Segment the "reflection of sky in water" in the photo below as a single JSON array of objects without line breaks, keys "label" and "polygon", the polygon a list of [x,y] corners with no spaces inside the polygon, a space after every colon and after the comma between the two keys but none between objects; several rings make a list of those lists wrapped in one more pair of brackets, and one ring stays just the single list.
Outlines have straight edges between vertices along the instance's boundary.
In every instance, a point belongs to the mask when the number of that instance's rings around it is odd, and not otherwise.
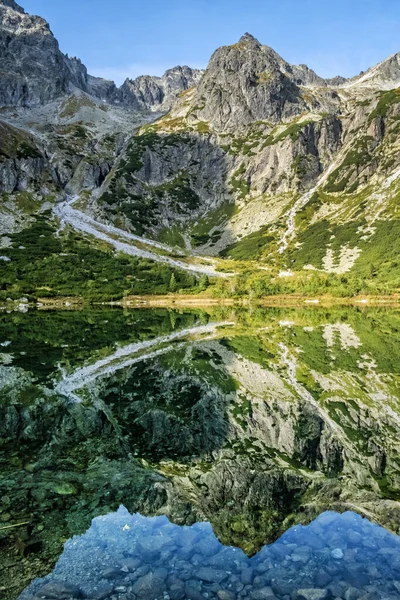
[{"label": "reflection of sky in water", "polygon": [[36,597],[58,598],[75,597],[106,598],[112,595],[116,597],[151,599],[162,598],[174,600],[212,598],[231,600],[235,598],[249,598],[253,600],[274,599],[322,600],[326,598],[394,600],[400,597],[400,538],[354,513],[348,512],[341,515],[331,512],[324,513],[308,526],[297,526],[290,529],[275,543],[264,547],[255,557],[249,558],[239,549],[224,546],[217,540],[209,523],[198,523],[190,527],[180,527],[169,522],[166,517],[147,518],[139,515],[132,516],[122,506],[118,512],[95,519],[86,534],[68,541],[53,573],[45,579],[36,581],[21,595],[20,600],[30,600]]}]

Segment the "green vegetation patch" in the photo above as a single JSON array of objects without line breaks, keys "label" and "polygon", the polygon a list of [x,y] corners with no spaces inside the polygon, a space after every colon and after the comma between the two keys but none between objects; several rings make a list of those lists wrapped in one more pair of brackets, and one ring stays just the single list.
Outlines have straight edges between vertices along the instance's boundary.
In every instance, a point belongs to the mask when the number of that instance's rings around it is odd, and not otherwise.
[{"label": "green vegetation patch", "polygon": [[400,88],[399,88],[381,93],[380,98],[376,107],[369,116],[369,124],[377,117],[387,117],[388,112],[390,107],[400,102]]},{"label": "green vegetation patch", "polygon": [[303,130],[309,125],[315,123],[313,120],[307,120],[305,121],[292,123],[292,124],[278,134],[274,131],[267,137],[263,144],[262,148],[277,144],[289,137],[292,142],[296,142],[299,138]]},{"label": "green vegetation patch", "polygon": [[[339,225],[334,225],[325,220],[312,225],[300,232],[297,237],[300,246],[289,250],[288,257],[292,268],[297,271],[310,264],[319,269],[323,268],[323,260],[329,247],[338,256],[342,246],[353,247],[357,246],[361,252],[350,272],[337,277],[337,285],[342,285],[349,295],[362,291],[366,293],[392,293],[400,288],[400,220],[376,221],[373,226],[375,230],[373,234],[366,239],[360,239],[364,236],[361,232],[365,226],[367,221],[352,221]],[[333,279],[329,285],[335,287],[335,283]]]},{"label": "green vegetation patch", "polygon": [[[96,108],[96,103],[85,95],[79,96],[73,95],[66,99],[61,108],[60,118],[65,118],[74,117],[79,110],[84,107]],[[99,107],[104,111],[107,111],[107,109],[104,105]]]},{"label": "green vegetation patch", "polygon": [[322,220],[311,225],[306,229],[298,234],[297,239],[300,246],[289,251],[290,266],[296,270],[301,269],[307,265],[312,265],[316,268],[323,268],[323,259],[326,255],[328,246],[335,252],[339,252],[344,245],[348,245],[352,247],[359,245],[359,235],[357,232],[360,227],[366,224],[364,221],[351,221],[342,225],[332,225],[326,220]]},{"label": "green vegetation patch", "polygon": [[198,283],[193,275],[153,261],[115,254],[111,249],[99,250],[89,241],[77,234],[67,233],[57,237],[55,226],[42,217],[37,217],[36,222],[30,227],[16,234],[10,235],[13,245],[4,252],[11,261],[0,261],[0,299],[17,298],[27,294],[36,297],[80,296],[89,301],[110,300],[119,299],[125,295],[158,294],[165,294],[170,291],[171,279],[174,274],[175,290],[195,288]]},{"label": "green vegetation patch", "polygon": [[[221,229],[215,229],[217,226],[222,228],[236,212],[236,207],[234,203],[225,203],[218,208],[208,212],[206,216],[199,219],[191,231],[191,241],[193,246],[196,247],[210,242],[215,244],[220,238],[222,233]],[[213,234],[209,232],[214,229]]]},{"label": "green vegetation patch", "polygon": [[164,243],[170,246],[176,246],[181,248],[185,248],[185,240],[183,236],[180,231],[180,228],[176,225],[171,227],[167,227],[163,229],[158,233],[157,238],[160,242]]},{"label": "green vegetation patch", "polygon": [[0,122],[0,162],[12,158],[20,159],[37,158],[42,158],[42,155],[34,142],[29,135],[24,132],[1,121]]},{"label": "green vegetation patch", "polygon": [[142,236],[150,227],[160,225],[160,219],[157,209],[162,201],[173,211],[189,213],[199,207],[200,199],[198,194],[194,191],[191,178],[185,170],[177,174],[173,179],[157,186],[146,185],[137,179],[136,173],[144,166],[144,156],[147,151],[156,150],[161,152],[169,147],[192,142],[186,135],[179,133],[173,133],[166,135],[157,134],[152,130],[146,130],[142,135],[136,136],[131,139],[124,157],[120,161],[110,180],[108,188],[101,197],[108,212],[117,219],[122,212],[131,222],[133,232]]},{"label": "green vegetation patch", "polygon": [[353,149],[349,151],[341,165],[336,170],[331,173],[325,186],[325,191],[329,193],[334,193],[348,191],[345,193],[351,193],[355,191],[360,183],[354,182],[352,186],[348,187],[351,178],[354,173],[358,174],[361,168],[369,164],[373,161],[373,145],[375,142],[374,138],[370,136],[363,136],[356,141]]},{"label": "green vegetation patch", "polygon": [[257,336],[242,335],[229,338],[225,338],[220,342],[229,349],[250,361],[258,364],[266,368],[270,368],[270,361],[274,358],[274,354],[265,349],[261,339]]},{"label": "green vegetation patch", "polygon": [[309,224],[312,218],[322,205],[323,203],[319,192],[315,192],[305,206],[299,211],[297,213],[295,217],[295,223],[297,228],[301,229]]},{"label": "green vegetation patch", "polygon": [[267,225],[243,238],[238,242],[228,247],[221,252],[221,256],[230,258],[236,260],[254,260],[260,257],[263,252],[274,239],[274,237],[271,233],[271,229],[269,225]]},{"label": "green vegetation patch", "polygon": [[183,208],[185,212],[197,209],[200,204],[200,199],[197,193],[191,188],[191,180],[188,174],[184,172],[182,172],[171,181],[161,185],[157,186],[151,188],[151,193],[156,195],[157,199],[167,201],[175,211],[179,211]]},{"label": "green vegetation patch", "polygon": [[389,291],[400,287],[400,220],[392,220],[390,221],[378,221],[373,224],[376,229],[374,234],[367,240],[361,240],[356,243],[362,250],[356,262],[353,270],[361,276],[372,280],[382,291]]},{"label": "green vegetation patch", "polygon": [[243,179],[242,177],[246,171],[246,167],[243,163],[233,174],[230,182],[231,186],[231,192],[237,194],[239,198],[244,199],[249,192],[250,188],[249,183],[247,179]]}]

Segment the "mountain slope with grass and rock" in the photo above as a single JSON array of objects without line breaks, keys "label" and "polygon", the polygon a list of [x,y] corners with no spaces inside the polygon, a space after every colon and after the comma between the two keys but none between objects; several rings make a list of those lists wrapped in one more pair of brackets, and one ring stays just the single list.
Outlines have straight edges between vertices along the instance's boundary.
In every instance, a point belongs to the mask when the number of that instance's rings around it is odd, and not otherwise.
[{"label": "mountain slope with grass and rock", "polygon": [[142,76],[117,88],[114,83],[91,77],[82,63],[63,54],[47,23],[42,18],[29,15],[14,1],[0,1],[0,53],[4,75],[0,89],[1,115],[0,191],[3,220],[0,242],[4,249],[9,243],[9,235],[30,224],[42,210],[50,210],[52,222],[58,223],[57,211],[51,212],[56,203],[67,201],[102,227],[109,225],[126,233],[164,245],[194,265],[213,261],[216,268],[239,276],[214,288],[217,295],[263,295],[285,293],[329,293],[335,295],[392,293],[400,290],[400,267],[398,263],[399,215],[400,53],[392,56],[356,77],[324,79],[305,65],[291,65],[275,51],[247,33],[237,43],[217,49],[204,72],[184,66],[168,70],[162,77]]}]

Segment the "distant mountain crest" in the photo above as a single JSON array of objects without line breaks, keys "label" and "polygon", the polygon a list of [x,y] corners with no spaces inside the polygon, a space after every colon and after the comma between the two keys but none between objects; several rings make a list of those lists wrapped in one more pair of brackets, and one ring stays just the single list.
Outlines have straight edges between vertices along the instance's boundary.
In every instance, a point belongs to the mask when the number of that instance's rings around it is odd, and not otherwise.
[{"label": "distant mountain crest", "polygon": [[15,0],[0,0],[0,59],[2,74],[0,81],[0,107],[43,105],[79,90],[107,103],[137,110],[164,112],[170,109],[181,92],[193,87],[197,88],[195,106],[201,106],[204,120],[214,122],[218,127],[242,125],[257,119],[266,119],[277,122],[319,107],[320,99],[315,103],[309,95],[301,93],[301,88],[324,88],[328,90],[322,103],[329,112],[335,104],[334,90],[340,87],[356,87],[380,89],[391,89],[400,85],[400,54],[395,54],[359,76],[349,79],[338,76],[330,79],[321,78],[305,64],[292,65],[283,59],[273,48],[262,44],[249,32],[244,33],[238,43],[215,50],[206,71],[180,66],[170,69],[160,77],[143,75],[133,80],[128,78],[119,89],[113,82],[90,76],[84,64],[63,54],[48,24],[43,18],[27,14]]}]

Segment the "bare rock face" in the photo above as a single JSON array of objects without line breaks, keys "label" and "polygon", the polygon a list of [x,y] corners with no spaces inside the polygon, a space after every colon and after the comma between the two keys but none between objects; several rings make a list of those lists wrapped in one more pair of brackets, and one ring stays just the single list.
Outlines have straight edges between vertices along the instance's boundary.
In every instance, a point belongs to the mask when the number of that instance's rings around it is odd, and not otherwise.
[{"label": "bare rock face", "polygon": [[95,95],[109,99],[115,91],[115,84],[89,77],[86,68],[79,59],[66,57],[60,50],[58,43],[51,31],[47,22],[41,17],[29,15],[17,4],[12,0],[0,0],[0,61],[1,67],[0,90],[0,105],[5,107],[12,106],[31,106],[45,104],[67,93],[74,87]]},{"label": "bare rock face", "polygon": [[0,2],[0,51],[2,70],[2,74],[0,86],[0,105],[5,106],[26,106],[46,103],[66,92],[70,78],[78,78],[84,73],[70,73],[67,61],[59,50],[58,44],[51,32],[47,23],[44,19],[26,14],[15,2]]},{"label": "bare rock face", "polygon": [[350,87],[369,87],[381,89],[392,89],[397,88],[400,84],[400,53],[397,53],[390,56],[380,63],[363,72],[358,76],[353,78],[347,82]]},{"label": "bare rock face", "polygon": [[126,106],[130,106],[137,109],[149,109],[155,111],[165,111],[169,109],[180,93],[196,85],[201,78],[204,71],[193,69],[187,66],[178,66],[174,68],[166,71],[162,77],[146,76],[141,76],[133,80],[127,79],[118,91],[117,97],[120,103]]},{"label": "bare rock face", "polygon": [[167,111],[179,93],[195,85],[203,73],[186,66],[170,69],[161,77],[142,76],[134,80],[127,80],[119,90],[113,82],[91,76],[80,60],[63,54],[48,24],[43,18],[25,13],[24,9],[12,0],[0,0],[0,62],[1,66],[0,91],[0,107],[29,107],[46,104],[77,89],[105,102],[141,110]]},{"label": "bare rock face", "polygon": [[56,179],[54,171],[50,166],[43,150],[37,143],[33,137],[18,129],[10,126],[2,121],[0,123],[0,194],[10,194],[17,191],[24,191],[32,187],[39,191],[52,186]]},{"label": "bare rock face", "polygon": [[[213,55],[206,71],[197,88],[193,103],[197,108],[197,118],[211,123],[220,130],[238,128],[258,120],[264,120],[274,123],[293,118],[312,109],[315,102],[313,98],[309,99],[303,94],[300,86],[317,87],[327,87],[326,82],[305,65],[293,66],[282,59],[272,48],[263,45],[250,34],[245,34],[237,44],[220,48]],[[337,104],[336,95],[330,91],[324,101],[327,107]]]},{"label": "bare rock face", "polygon": [[13,0],[2,0],[1,4],[6,7],[12,8],[12,9],[22,13],[25,13],[24,9],[20,6]]}]

